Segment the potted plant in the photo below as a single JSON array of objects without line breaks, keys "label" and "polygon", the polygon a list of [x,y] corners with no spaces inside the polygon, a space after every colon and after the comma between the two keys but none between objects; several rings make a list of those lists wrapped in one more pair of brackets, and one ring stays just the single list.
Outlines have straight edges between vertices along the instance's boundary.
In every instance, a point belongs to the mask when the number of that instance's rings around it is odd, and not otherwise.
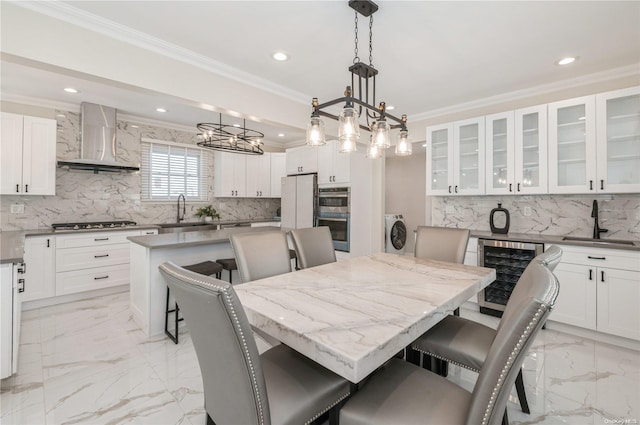
[{"label": "potted plant", "polygon": [[215,218],[216,219],[220,219],[220,216],[212,205],[208,205],[204,207],[202,207],[197,209],[195,215],[202,218],[203,216],[205,221],[211,221]]}]

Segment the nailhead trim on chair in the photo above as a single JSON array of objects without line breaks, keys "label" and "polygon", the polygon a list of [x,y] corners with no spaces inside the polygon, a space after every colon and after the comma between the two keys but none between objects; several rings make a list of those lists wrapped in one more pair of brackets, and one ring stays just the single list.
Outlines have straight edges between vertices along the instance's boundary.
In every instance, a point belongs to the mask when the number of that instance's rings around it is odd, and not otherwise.
[{"label": "nailhead trim on chair", "polygon": [[505,377],[512,365],[515,359],[521,350],[524,341],[532,331],[535,324],[539,319],[549,308],[546,304],[542,304],[536,312],[523,333],[520,337],[516,345],[510,354],[502,370],[495,386],[493,390],[483,418],[482,425],[487,425],[492,411],[496,401],[497,395],[503,385]]},{"label": "nailhead trim on chair", "polygon": [[261,425],[265,423],[264,418],[264,414],[261,402],[261,398],[257,382],[257,378],[255,373],[254,366],[249,355],[249,353],[245,337],[239,324],[239,320],[231,302],[231,296],[227,288],[222,287],[218,285],[214,285],[210,283],[181,274],[175,273],[170,270],[164,269],[170,274],[177,278],[179,278],[194,282],[204,286],[213,288],[220,291],[226,299],[227,304],[231,311],[233,322],[239,332],[241,338],[243,350],[249,366],[251,377],[258,408],[259,420]]},{"label": "nailhead trim on chair", "polygon": [[350,395],[350,392],[348,392],[342,396],[336,401],[318,413],[306,422],[305,423],[304,425],[308,425],[310,424],[321,416],[325,413],[330,410]]},{"label": "nailhead trim on chair", "polygon": [[418,348],[419,347],[412,346],[411,348],[425,355],[428,355],[455,365],[459,366],[477,373],[479,372],[479,370],[475,368],[473,368],[467,365],[459,363],[453,360],[448,359],[437,354],[425,351]]}]

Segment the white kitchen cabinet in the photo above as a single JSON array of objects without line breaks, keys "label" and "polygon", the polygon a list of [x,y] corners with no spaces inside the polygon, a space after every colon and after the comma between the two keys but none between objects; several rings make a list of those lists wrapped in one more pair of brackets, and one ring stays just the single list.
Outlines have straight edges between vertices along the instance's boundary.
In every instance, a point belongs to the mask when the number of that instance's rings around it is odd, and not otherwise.
[{"label": "white kitchen cabinet", "polygon": [[633,339],[640,340],[640,252],[632,251],[570,246],[563,246],[563,259],[554,272],[560,282],[560,290],[556,306],[551,314],[550,320]]},{"label": "white kitchen cabinet", "polygon": [[486,137],[486,194],[537,194],[548,193],[547,178],[547,105],[541,105],[528,108],[491,115],[485,117]]},{"label": "white kitchen cabinet", "polygon": [[271,197],[271,158],[269,153],[265,153],[262,155],[246,155],[246,197],[254,198],[267,197]]},{"label": "white kitchen cabinet", "polygon": [[596,95],[597,139],[597,180],[596,191],[610,193],[640,193],[640,87],[634,87],[600,94]]},{"label": "white kitchen cabinet", "polygon": [[335,183],[350,183],[350,159],[352,154],[339,152],[340,142],[335,140],[326,143],[325,145],[317,147],[318,180],[318,184],[329,185]]},{"label": "white kitchen cabinet", "polygon": [[271,175],[270,182],[271,186],[270,193],[272,198],[281,198],[281,179],[286,176],[286,153],[270,153],[271,165]]},{"label": "white kitchen cabinet", "polygon": [[316,147],[308,146],[299,146],[301,147],[291,148],[286,150],[286,175],[292,175],[314,173],[318,172],[318,151]]},{"label": "white kitchen cabinet", "polygon": [[246,197],[246,159],[247,155],[223,152],[215,152],[213,164],[214,170],[214,196],[219,197]]},{"label": "white kitchen cabinet", "polygon": [[56,149],[56,120],[20,115],[2,112],[2,118],[0,148],[0,194],[37,195],[55,195]]},{"label": "white kitchen cabinet", "polygon": [[24,291],[21,298],[22,302],[37,300],[55,296],[55,257],[56,241],[55,236],[51,235],[45,236],[29,236],[25,237],[24,254],[25,271],[24,278]]},{"label": "white kitchen cabinet", "polygon": [[485,194],[485,170],[484,166],[485,150],[485,134],[484,117],[480,117],[427,128],[427,195],[470,195]]}]

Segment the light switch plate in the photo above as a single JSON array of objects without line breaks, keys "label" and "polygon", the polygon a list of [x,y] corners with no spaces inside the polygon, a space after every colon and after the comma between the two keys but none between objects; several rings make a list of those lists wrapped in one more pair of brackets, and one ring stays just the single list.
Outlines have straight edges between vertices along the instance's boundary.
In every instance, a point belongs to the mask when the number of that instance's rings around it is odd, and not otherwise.
[{"label": "light switch plate", "polygon": [[530,206],[525,206],[523,209],[523,215],[527,217],[531,216],[532,210]]},{"label": "light switch plate", "polygon": [[24,212],[24,204],[11,204],[10,212],[13,214],[23,214]]}]

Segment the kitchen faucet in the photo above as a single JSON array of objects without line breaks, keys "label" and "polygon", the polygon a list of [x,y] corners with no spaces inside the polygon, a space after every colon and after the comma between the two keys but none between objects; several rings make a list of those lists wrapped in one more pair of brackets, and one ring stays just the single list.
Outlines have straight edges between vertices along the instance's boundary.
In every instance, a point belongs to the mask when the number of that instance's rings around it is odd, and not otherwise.
[{"label": "kitchen faucet", "polygon": [[596,239],[601,239],[599,234],[603,233],[608,232],[608,229],[600,229],[598,221],[599,221],[598,212],[598,205],[597,200],[594,200],[591,215],[591,217],[595,219],[594,223],[593,238]]},{"label": "kitchen faucet", "polygon": [[[177,223],[179,223],[184,220],[185,215],[186,211],[186,200],[184,195],[180,194],[178,198],[177,205]],[[181,217],[180,210],[180,199],[184,200],[183,201],[182,208],[182,215]]]}]

